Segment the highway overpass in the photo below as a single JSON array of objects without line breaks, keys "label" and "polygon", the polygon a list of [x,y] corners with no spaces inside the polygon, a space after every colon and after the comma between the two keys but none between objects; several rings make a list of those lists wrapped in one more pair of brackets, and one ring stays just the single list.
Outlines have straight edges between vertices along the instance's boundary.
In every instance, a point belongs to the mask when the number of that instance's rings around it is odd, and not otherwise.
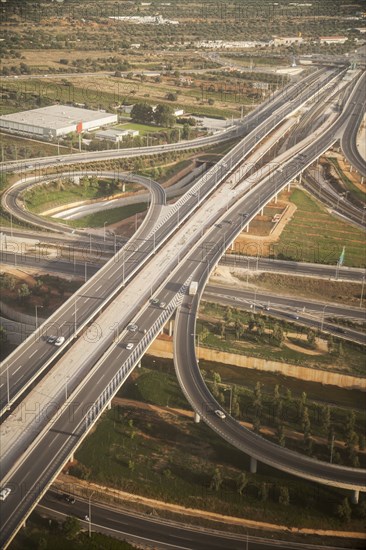
[{"label": "highway overpass", "polygon": [[[135,311],[133,319],[141,328],[135,340],[133,351],[126,350],[126,343],[131,336],[125,331],[126,317],[132,315],[132,310],[124,311],[119,304],[117,309],[117,300],[123,300],[124,293],[115,296],[113,303],[99,318],[100,327],[109,325],[108,315],[116,316],[117,311],[124,314],[120,331],[100,358],[92,357],[89,365],[83,361],[84,374],[79,370],[74,376],[74,384],[70,384],[69,393],[65,397],[65,382],[57,382],[57,403],[66,403],[34,439],[32,445],[6,471],[4,481],[14,484],[15,491],[3,505],[4,523],[1,540],[7,543],[69,456],[80,443],[161,328],[185,298],[188,284],[197,271],[203,270],[202,276],[206,277],[228,245],[262,207],[321,153],[334,139],[334,134],[347,118],[346,112],[332,127],[294,159],[285,163],[284,167],[263,179],[254,190],[245,184],[227,199],[228,182],[210,199],[205,199],[240,163],[244,153],[253,148],[258,139],[250,137],[246,148],[240,143],[204,177],[204,181],[196,184],[189,194],[184,195],[172,208],[170,214],[154,232],[163,231],[162,239],[167,239],[169,220],[175,220],[170,231],[176,234],[162,252],[156,253],[156,243],[161,240],[152,238],[148,248],[144,248],[144,256],[155,255],[149,265],[150,271],[142,270],[128,286],[140,284],[139,277],[151,276],[155,269],[151,265],[161,266],[165,281],[160,287],[158,293],[160,301],[165,301],[166,306],[162,311],[151,305],[144,305],[160,282],[142,287],[134,303]],[[273,446],[269,450],[276,455],[270,464],[284,470],[325,483],[365,491],[364,471],[328,465],[302,457],[296,461],[292,454]],[[250,440],[255,450],[250,450],[248,443],[240,442],[251,456],[267,462],[269,448]],[[280,114],[259,128],[259,138],[264,137],[277,122],[296,107],[285,105]],[[220,216],[224,218],[231,216],[224,231],[220,231],[214,226],[197,242],[205,225],[210,224]],[[72,364],[74,351],[84,343],[79,338],[62,360]],[[191,217],[189,226],[176,233],[176,228],[187,216]],[[123,276],[120,271],[109,274],[115,285]],[[69,400],[77,405],[70,420]],[[192,216],[192,209],[201,203],[197,217]],[[196,376],[196,365],[190,363],[192,376]],[[253,434],[240,434],[240,438],[251,438]],[[49,376],[56,377],[56,365]],[[243,200],[247,219],[243,219]],[[192,341],[184,341],[192,350]],[[225,422],[217,428],[221,434]],[[194,315],[187,315],[191,320],[194,327]],[[315,92],[308,88],[309,97]],[[192,394],[190,399],[195,401],[196,395]],[[71,307],[71,320],[75,311]],[[298,101],[299,106],[302,102],[302,96]],[[239,192],[243,197],[239,202]],[[82,298],[90,298],[82,293]],[[202,404],[200,393],[200,409]]]}]

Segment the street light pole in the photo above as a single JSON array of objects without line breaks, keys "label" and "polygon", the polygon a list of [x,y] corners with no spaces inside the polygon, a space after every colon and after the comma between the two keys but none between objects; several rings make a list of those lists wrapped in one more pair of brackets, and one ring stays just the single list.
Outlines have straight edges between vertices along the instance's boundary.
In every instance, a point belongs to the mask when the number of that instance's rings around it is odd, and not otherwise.
[{"label": "street light pole", "polygon": [[331,447],[330,458],[330,462],[332,465],[333,456],[334,444],[335,436],[336,435],[332,434]]},{"label": "street light pole", "polygon": [[89,510],[89,516],[88,514],[89,520],[89,527],[88,531],[89,535],[89,538],[91,538],[91,518],[92,520],[91,513],[91,499],[95,491],[93,491],[90,495],[88,500]]},{"label": "street light pole", "polygon": [[232,386],[229,386],[229,387],[224,390],[226,391],[230,391],[229,406],[229,413],[231,417],[232,409]]},{"label": "street light pole", "polygon": [[68,375],[66,376],[65,389],[65,394],[66,400],[65,398],[66,402],[68,398],[68,381],[70,378],[70,376]]},{"label": "street light pole", "polygon": [[6,374],[7,372],[7,403],[9,409],[10,397],[10,393],[9,376],[9,367],[7,364]]},{"label": "street light pole", "polygon": [[321,327],[321,331],[323,331],[324,319],[325,309],[329,306],[325,305],[323,308],[322,314]]},{"label": "street light pole", "polygon": [[76,308],[77,300],[77,296],[75,296],[74,305],[74,335],[76,338],[77,322],[77,306]]},{"label": "street light pole", "polygon": [[35,321],[36,319],[35,323],[36,329],[37,331],[38,325],[38,314],[37,312],[38,308],[43,308],[43,306],[41,305],[35,305]]},{"label": "street light pole", "polygon": [[254,314],[256,311],[256,299],[258,288],[255,288],[254,295]]},{"label": "street light pole", "polygon": [[365,275],[362,279],[361,295],[360,300],[360,308],[362,307],[363,297],[364,289],[365,279]]}]

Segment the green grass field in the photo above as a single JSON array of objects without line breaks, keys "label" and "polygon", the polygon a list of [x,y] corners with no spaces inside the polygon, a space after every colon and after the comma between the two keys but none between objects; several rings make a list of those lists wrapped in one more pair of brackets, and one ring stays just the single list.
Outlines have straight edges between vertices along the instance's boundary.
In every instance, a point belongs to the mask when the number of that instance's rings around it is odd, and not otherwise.
[{"label": "green grass field", "polygon": [[366,267],[366,254],[365,233],[361,230],[336,218],[331,215],[306,193],[296,188],[291,194],[291,201],[298,207],[292,219],[285,227],[278,242],[274,244],[275,257],[284,259],[336,265],[344,246],[345,248],[344,265],[355,267]]},{"label": "green grass field", "polygon": [[79,228],[89,227],[94,228],[102,227],[106,221],[108,226],[109,225],[123,220],[137,213],[143,212],[147,207],[146,203],[140,203],[119,207],[113,209],[101,211],[91,214],[85,216],[76,220],[62,220],[62,222],[72,227]]},{"label": "green grass field", "polygon": [[[71,204],[80,201],[98,199],[105,199],[108,195],[103,194],[101,188],[97,185],[78,185],[74,183],[64,182],[57,182],[36,186],[26,191],[23,195],[26,207],[30,212],[39,213],[59,206]],[[125,186],[125,192],[132,192],[142,188],[142,186],[127,183]],[[118,193],[122,190],[117,188],[114,192]]]},{"label": "green grass field", "polygon": [[115,128],[123,130],[135,130],[139,131],[139,134],[142,135],[151,134],[168,130],[168,128],[161,127],[154,125],[147,125],[129,122],[127,123],[122,123],[117,126],[113,127]]}]

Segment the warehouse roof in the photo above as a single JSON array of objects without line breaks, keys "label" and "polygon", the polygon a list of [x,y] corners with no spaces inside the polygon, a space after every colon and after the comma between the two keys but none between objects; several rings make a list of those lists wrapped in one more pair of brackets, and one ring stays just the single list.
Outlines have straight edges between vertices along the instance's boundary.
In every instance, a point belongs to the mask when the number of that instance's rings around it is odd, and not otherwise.
[{"label": "warehouse roof", "polygon": [[5,115],[0,117],[0,120],[9,121],[19,123],[56,129],[62,128],[76,123],[83,122],[99,121],[100,120],[107,117],[113,116],[113,114],[102,111],[97,111],[69,106],[61,105],[56,105]]}]

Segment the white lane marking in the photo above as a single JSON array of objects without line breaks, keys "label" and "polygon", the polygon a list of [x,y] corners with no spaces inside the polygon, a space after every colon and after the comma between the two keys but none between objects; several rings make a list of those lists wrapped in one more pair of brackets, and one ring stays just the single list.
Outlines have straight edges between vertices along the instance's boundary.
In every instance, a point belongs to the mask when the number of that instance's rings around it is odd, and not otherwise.
[{"label": "white lane marking", "polygon": [[29,357],[29,359],[34,356],[37,352],[39,350],[36,349]]},{"label": "white lane marking", "polygon": [[22,369],[22,365],[21,365],[11,374],[14,375],[15,375],[18,370],[20,370],[21,367]]}]

